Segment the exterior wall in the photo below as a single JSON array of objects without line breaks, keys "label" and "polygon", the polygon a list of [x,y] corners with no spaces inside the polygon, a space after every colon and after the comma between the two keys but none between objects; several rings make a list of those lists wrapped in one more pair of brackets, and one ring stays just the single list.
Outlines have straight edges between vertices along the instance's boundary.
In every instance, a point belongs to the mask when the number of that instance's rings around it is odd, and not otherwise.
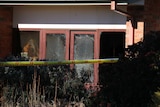
[{"label": "exterior wall", "polygon": [[[4,57],[11,53],[12,51],[12,14],[13,16],[13,27],[17,29],[17,24],[21,23],[38,24],[101,24],[105,25],[110,24],[115,24],[125,25],[126,23],[126,16],[121,15],[110,10],[110,6],[17,6],[13,7],[13,9],[10,7],[1,6],[0,8],[0,12],[2,16],[0,17],[0,21],[1,25],[3,25],[0,30],[2,35],[6,35],[5,36],[1,36],[0,40],[4,42],[1,42],[0,47],[4,50],[0,52],[0,57]],[[143,30],[142,32],[143,27],[140,27],[144,25],[142,24],[144,23],[138,22],[138,27],[139,28],[135,29],[135,35],[139,35],[140,36],[135,36],[134,41],[139,41],[142,36]],[[128,39],[132,32],[131,30],[131,26],[129,25],[130,27],[127,28],[126,33],[126,41],[127,45],[131,43],[133,39]],[[132,9],[128,9],[128,10],[134,12],[132,13],[136,13],[136,12],[132,7]],[[125,10],[124,6],[121,7],[121,9]],[[7,33],[6,31],[7,28]],[[13,11],[13,15],[12,12]]]},{"label": "exterior wall", "polygon": [[144,6],[142,5],[137,6],[139,5],[131,5],[129,6],[128,6],[127,10],[130,15],[133,17],[130,18],[129,16],[126,23],[127,27],[126,34],[126,43],[128,43],[128,45],[133,45],[131,44],[136,43],[142,40],[143,40],[144,30]]},{"label": "exterior wall", "polygon": [[12,7],[0,6],[0,26],[1,24],[0,31],[0,58],[3,58],[7,56],[12,53],[12,9],[13,11]]},{"label": "exterior wall", "polygon": [[[146,0],[138,0],[133,3],[131,4],[136,5],[144,5],[144,1]],[[130,0],[131,2],[133,1],[131,0]]]},{"label": "exterior wall", "polygon": [[160,0],[145,0],[145,23],[146,21],[145,26],[145,34],[149,32],[150,31],[159,31],[160,29],[160,11],[159,13],[160,9]]},{"label": "exterior wall", "polygon": [[[121,24],[125,25],[126,21],[126,17],[116,13],[110,10],[110,6],[16,6],[14,7],[13,18],[13,26],[14,28],[18,26],[16,25],[20,23],[23,24],[104,24]],[[125,7],[121,7],[124,9],[125,9]]]}]

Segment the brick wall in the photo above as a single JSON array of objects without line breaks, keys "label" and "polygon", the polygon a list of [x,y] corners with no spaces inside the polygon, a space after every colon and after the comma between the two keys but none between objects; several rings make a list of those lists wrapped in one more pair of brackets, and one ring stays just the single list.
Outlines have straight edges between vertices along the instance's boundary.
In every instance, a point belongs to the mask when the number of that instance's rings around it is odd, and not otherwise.
[{"label": "brick wall", "polygon": [[131,5],[127,7],[127,12],[133,17],[128,17],[127,19],[126,26],[127,24],[126,37],[126,43],[129,45],[133,45],[131,44],[136,43],[142,40],[144,35],[144,6],[141,6]]},{"label": "brick wall", "polygon": [[0,58],[3,58],[9,55],[10,53],[11,55],[12,49],[12,15],[13,17],[12,13],[13,13],[12,11],[12,7],[0,6]]},{"label": "brick wall", "polygon": [[150,31],[156,31],[160,30],[160,0],[145,0],[145,34]]}]

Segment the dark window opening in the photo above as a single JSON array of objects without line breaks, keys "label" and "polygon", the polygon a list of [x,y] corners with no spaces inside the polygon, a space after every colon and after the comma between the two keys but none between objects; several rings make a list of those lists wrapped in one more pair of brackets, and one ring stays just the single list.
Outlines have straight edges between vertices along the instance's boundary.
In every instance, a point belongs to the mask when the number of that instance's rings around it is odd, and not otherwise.
[{"label": "dark window opening", "polygon": [[13,33],[12,40],[12,54],[16,56],[18,55],[19,56],[21,52],[21,48],[20,37],[20,33],[18,28],[13,28],[12,31],[13,31],[12,35]]},{"label": "dark window opening", "polygon": [[122,55],[124,55],[125,41],[125,33],[123,32],[102,32],[100,36],[100,58],[113,58],[117,57],[117,58],[121,56]]},{"label": "dark window opening", "polygon": [[20,31],[20,40],[21,42],[22,54],[26,53],[24,54],[29,58],[34,58],[38,59],[39,55],[39,31]]}]

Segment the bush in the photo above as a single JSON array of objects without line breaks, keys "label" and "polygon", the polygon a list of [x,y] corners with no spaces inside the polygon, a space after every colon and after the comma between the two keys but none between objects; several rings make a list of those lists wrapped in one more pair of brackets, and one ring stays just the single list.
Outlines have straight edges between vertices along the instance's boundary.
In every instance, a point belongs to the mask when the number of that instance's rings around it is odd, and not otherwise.
[{"label": "bush", "polygon": [[[85,78],[88,78],[84,76],[80,78],[79,78],[74,70],[75,69],[71,70],[69,65],[55,65],[53,66],[32,66],[6,67],[2,67],[0,68],[1,94],[1,105],[2,107],[6,106],[19,107],[31,107],[36,106],[41,107],[39,106],[48,107],[52,106],[57,107],[63,107],[67,105],[84,105],[89,106],[90,102],[89,96],[90,92],[84,88]],[[10,56],[5,59],[5,61],[15,61],[28,60],[21,57]]]},{"label": "bush", "polygon": [[153,101],[153,96],[155,92],[159,90],[160,84],[160,36],[160,32],[154,32],[152,31],[146,35],[145,36],[144,40],[140,42],[128,47],[125,51],[125,56],[120,58],[120,60],[115,64],[104,64],[100,65],[100,83],[104,87],[102,87],[98,98],[103,98],[106,102],[111,103],[111,107],[149,107],[152,105]]}]

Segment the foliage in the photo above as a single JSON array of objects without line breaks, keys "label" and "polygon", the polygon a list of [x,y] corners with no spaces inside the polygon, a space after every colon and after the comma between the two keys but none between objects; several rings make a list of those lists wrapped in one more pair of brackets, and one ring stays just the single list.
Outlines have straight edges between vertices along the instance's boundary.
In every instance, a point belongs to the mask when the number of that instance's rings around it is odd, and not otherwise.
[{"label": "foliage", "polygon": [[[70,69],[70,65],[56,65],[52,66],[30,66],[10,67],[1,67],[0,70],[1,91],[2,95],[1,96],[1,105],[3,106],[22,107],[30,107],[43,105],[43,107],[51,107],[49,106],[63,107],[67,105],[84,104],[90,107],[89,105],[91,101],[90,100],[89,95],[91,94],[90,91],[86,90],[84,86],[85,81],[88,76],[84,74],[81,78],[78,77],[76,71],[75,73],[74,69]],[[7,61],[14,61],[29,60],[22,57],[14,56],[10,56],[5,59]]]},{"label": "foliage", "polygon": [[140,42],[128,47],[125,52],[126,53],[124,57],[121,57],[117,64],[104,64],[100,65],[100,83],[103,86],[100,91],[97,98],[100,98],[111,104],[111,107],[149,107],[152,105],[153,101],[153,96],[155,92],[159,90],[160,84],[160,41],[160,32],[152,32],[152,31],[146,35],[145,36],[144,40]]},{"label": "foliage", "polygon": [[152,98],[153,104],[152,103],[151,107],[158,107],[160,104],[160,91],[156,91],[158,92],[155,92]]},{"label": "foliage", "polygon": [[[0,76],[1,98],[2,106],[23,107],[30,107],[37,106],[48,107],[52,106],[53,107],[57,106],[63,107],[78,104],[78,105],[83,104],[88,107],[106,107],[106,105],[110,103],[112,107],[151,107],[159,105],[159,98],[158,94],[160,85],[160,46],[160,32],[151,32],[146,35],[145,36],[144,40],[129,47],[125,49],[125,56],[120,58],[117,64],[101,64],[99,72],[100,85],[102,85],[101,90],[98,92],[96,97],[91,95],[93,93],[92,90],[87,90],[83,87],[85,82],[89,76],[84,73],[79,79],[74,69],[70,69],[69,65],[42,66],[33,66],[11,67],[0,67]],[[8,61],[12,61],[29,60],[18,56],[13,56],[11,55],[4,60]]]}]

